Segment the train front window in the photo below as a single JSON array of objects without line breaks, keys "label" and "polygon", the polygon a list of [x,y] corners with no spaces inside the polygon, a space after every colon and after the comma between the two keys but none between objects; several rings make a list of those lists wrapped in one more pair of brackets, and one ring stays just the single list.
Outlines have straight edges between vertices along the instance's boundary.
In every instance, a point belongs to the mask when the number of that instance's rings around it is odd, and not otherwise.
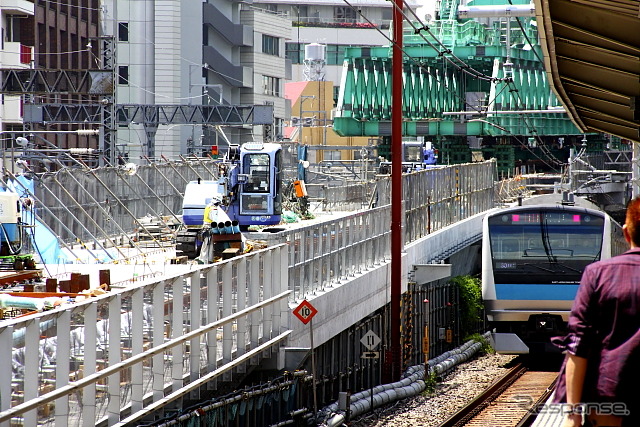
[{"label": "train front window", "polygon": [[529,265],[533,263],[563,263],[568,261],[580,268],[589,263],[599,259],[602,246],[602,238],[604,223],[604,218],[584,213],[572,213],[548,211],[524,211],[520,213],[511,213],[495,216],[489,219],[490,240],[493,259],[497,268],[510,265],[514,268],[519,265]]},{"label": "train front window", "polygon": [[408,145],[404,147],[405,149],[405,157],[404,161],[409,162],[421,162],[422,160],[422,147],[420,146],[412,146]]}]

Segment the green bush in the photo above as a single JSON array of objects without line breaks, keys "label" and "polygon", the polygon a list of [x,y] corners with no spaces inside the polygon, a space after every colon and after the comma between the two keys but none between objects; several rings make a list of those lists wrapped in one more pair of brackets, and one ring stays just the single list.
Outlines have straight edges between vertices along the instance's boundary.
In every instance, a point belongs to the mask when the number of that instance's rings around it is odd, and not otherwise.
[{"label": "green bush", "polygon": [[476,332],[477,323],[482,320],[483,310],[483,305],[481,291],[481,283],[479,278],[470,276],[456,276],[450,280],[459,288],[460,302],[459,314],[461,329],[461,336],[465,336]]}]

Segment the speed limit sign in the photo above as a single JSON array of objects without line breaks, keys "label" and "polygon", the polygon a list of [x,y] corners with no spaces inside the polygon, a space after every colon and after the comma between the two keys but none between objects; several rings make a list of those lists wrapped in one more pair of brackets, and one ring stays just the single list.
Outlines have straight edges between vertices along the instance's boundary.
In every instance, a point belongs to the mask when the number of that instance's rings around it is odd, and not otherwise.
[{"label": "speed limit sign", "polygon": [[301,320],[306,325],[315,315],[318,311],[306,300],[305,300],[294,309],[293,314]]}]

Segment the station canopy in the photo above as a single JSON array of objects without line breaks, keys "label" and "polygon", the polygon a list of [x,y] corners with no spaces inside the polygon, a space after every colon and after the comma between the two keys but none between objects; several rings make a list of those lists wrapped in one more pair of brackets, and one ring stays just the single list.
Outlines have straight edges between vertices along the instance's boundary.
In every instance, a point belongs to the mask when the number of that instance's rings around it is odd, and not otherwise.
[{"label": "station canopy", "polygon": [[640,2],[636,0],[534,0],[548,79],[576,126],[584,132],[603,132],[640,143]]}]

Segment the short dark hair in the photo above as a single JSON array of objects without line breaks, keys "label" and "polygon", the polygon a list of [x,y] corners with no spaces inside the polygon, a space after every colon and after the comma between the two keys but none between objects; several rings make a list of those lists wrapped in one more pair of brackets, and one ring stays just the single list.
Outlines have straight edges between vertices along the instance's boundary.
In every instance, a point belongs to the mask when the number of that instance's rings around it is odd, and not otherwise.
[{"label": "short dark hair", "polygon": [[628,203],[626,213],[626,217],[625,224],[630,237],[633,242],[636,246],[640,246],[640,196],[633,199]]}]

